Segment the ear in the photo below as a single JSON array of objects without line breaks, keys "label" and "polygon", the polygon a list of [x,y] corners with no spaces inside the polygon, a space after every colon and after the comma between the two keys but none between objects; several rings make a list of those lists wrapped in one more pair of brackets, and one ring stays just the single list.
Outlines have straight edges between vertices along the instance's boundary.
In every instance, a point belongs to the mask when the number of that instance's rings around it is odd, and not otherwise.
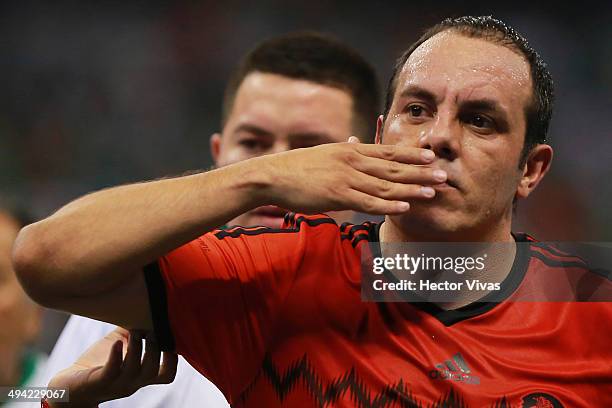
[{"label": "ear", "polygon": [[522,170],[522,175],[516,191],[516,198],[525,198],[534,190],[550,168],[553,156],[553,150],[551,146],[546,144],[539,144],[533,148],[529,154],[525,164]]},{"label": "ear", "polygon": [[377,119],[377,123],[375,140],[375,144],[381,144],[382,142],[383,131],[384,123],[384,117],[383,115],[379,115]]},{"label": "ear", "polygon": [[218,160],[221,147],[221,135],[218,133],[214,133],[210,138],[210,147],[211,155],[216,166],[218,164]]}]

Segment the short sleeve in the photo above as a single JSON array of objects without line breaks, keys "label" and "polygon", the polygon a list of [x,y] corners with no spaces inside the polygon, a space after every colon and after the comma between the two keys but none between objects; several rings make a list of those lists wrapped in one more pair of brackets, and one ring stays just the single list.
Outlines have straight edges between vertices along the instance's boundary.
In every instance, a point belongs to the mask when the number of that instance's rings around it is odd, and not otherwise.
[{"label": "short sleeve", "polygon": [[330,233],[337,231],[336,223],[327,216],[309,216],[306,222],[288,222],[282,230],[263,227],[245,228],[239,227],[211,232],[171,252],[146,268],[145,273],[156,334],[163,348],[173,348],[203,374],[216,384],[230,402],[246,387],[257,373],[273,336],[276,321],[285,300],[289,294],[307,248],[326,227]]}]

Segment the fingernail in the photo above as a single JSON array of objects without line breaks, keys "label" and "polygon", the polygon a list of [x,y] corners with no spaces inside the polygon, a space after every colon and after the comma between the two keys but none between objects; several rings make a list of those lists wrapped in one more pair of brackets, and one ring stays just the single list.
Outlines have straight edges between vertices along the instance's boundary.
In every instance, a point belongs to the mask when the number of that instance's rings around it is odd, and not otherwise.
[{"label": "fingernail", "polygon": [[421,194],[424,196],[428,197],[432,197],[435,195],[435,191],[433,188],[429,187],[421,187]]},{"label": "fingernail", "polygon": [[422,156],[424,159],[429,161],[434,159],[435,157],[435,155],[433,151],[429,150],[426,150],[422,152]]},{"label": "fingernail", "polygon": [[407,202],[400,202],[398,205],[399,210],[402,211],[406,211],[410,208],[410,204]]},{"label": "fingernail", "polygon": [[439,169],[433,171],[433,175],[434,179],[441,182],[446,180],[447,178],[447,173],[443,170],[439,170]]}]

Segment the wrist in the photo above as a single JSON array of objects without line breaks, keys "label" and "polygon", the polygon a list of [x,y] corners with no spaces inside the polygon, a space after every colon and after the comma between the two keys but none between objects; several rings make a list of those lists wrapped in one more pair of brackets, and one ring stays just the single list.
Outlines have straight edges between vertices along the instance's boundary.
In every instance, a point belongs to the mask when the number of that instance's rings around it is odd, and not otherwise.
[{"label": "wrist", "polygon": [[59,401],[47,400],[48,408],[98,408],[99,401],[96,401],[92,396],[92,392],[83,390],[82,387],[76,387],[62,379],[59,372],[56,376],[49,381],[47,388],[52,389],[63,389],[68,391],[67,401]]},{"label": "wrist", "polygon": [[237,183],[237,189],[241,197],[241,201],[248,203],[248,208],[243,208],[242,211],[246,212],[260,206],[271,205],[278,205],[276,198],[276,191],[279,187],[280,181],[278,166],[275,165],[277,155],[268,155],[244,161],[240,163],[236,163],[236,168],[237,174],[233,176]]}]

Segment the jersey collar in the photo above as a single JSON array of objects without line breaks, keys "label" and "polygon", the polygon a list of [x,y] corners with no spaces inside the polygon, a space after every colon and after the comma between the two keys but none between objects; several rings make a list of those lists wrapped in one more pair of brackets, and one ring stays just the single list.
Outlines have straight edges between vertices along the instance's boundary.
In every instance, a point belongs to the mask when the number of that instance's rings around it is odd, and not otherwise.
[{"label": "jersey collar", "polygon": [[[526,275],[530,258],[530,245],[528,244],[531,240],[527,234],[521,233],[512,233],[513,238],[517,244],[515,258],[509,274],[500,284],[500,289],[496,294],[490,293],[477,301],[453,310],[446,310],[431,302],[406,302],[433,316],[446,326],[450,326],[461,321],[486,313],[508,298],[516,291]],[[382,223],[372,224],[369,236],[369,242],[376,244],[374,250],[381,254],[380,243],[380,233]],[[495,301],[490,300],[495,297]]]}]

